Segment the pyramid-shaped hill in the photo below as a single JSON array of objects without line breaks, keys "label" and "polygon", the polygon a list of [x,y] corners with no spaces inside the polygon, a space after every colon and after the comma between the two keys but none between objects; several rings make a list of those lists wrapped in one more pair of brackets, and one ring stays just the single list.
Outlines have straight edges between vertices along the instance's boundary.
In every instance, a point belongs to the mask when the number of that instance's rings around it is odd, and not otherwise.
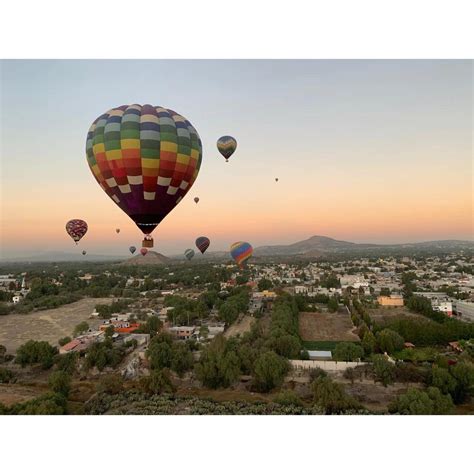
[{"label": "pyramid-shaped hill", "polygon": [[167,257],[157,252],[153,251],[148,251],[145,256],[139,254],[123,262],[122,265],[162,265],[166,264],[170,262],[170,258]]}]

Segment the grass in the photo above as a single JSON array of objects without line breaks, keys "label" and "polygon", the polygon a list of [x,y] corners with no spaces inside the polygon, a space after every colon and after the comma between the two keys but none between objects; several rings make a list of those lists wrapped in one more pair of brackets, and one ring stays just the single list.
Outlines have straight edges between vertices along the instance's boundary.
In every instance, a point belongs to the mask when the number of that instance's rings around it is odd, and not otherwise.
[{"label": "grass", "polygon": [[360,345],[360,343],[355,341],[303,341],[303,345],[305,349],[310,350],[328,350],[333,351],[338,343],[343,342],[350,342],[357,345]]},{"label": "grass", "polygon": [[393,354],[392,357],[399,360],[409,361],[416,362],[433,362],[440,351],[433,347],[423,347],[419,348],[406,348]]}]

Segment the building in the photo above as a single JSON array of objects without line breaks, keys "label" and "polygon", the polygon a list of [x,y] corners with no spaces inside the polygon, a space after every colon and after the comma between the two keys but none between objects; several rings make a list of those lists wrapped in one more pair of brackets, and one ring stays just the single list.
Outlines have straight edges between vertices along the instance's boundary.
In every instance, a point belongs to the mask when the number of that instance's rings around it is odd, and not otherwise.
[{"label": "building", "polygon": [[441,302],[441,301],[436,304],[435,305],[432,301],[432,309],[438,311],[445,313],[447,316],[451,317],[453,314],[453,310],[452,303],[448,301],[445,301]]},{"label": "building", "polygon": [[169,333],[170,333],[175,337],[180,340],[186,340],[191,338],[195,335],[198,330],[196,326],[172,326],[167,329]]},{"label": "building", "polygon": [[452,307],[453,311],[459,318],[464,319],[470,321],[474,321],[474,303],[472,302],[457,300],[453,300]]},{"label": "building", "polygon": [[380,296],[377,298],[377,302],[382,306],[388,306],[399,307],[404,305],[404,301],[402,296],[400,295],[392,295],[390,296]]},{"label": "building", "polygon": [[308,352],[310,361],[311,360],[332,360],[332,353],[333,352],[329,351],[310,350],[306,352]]}]

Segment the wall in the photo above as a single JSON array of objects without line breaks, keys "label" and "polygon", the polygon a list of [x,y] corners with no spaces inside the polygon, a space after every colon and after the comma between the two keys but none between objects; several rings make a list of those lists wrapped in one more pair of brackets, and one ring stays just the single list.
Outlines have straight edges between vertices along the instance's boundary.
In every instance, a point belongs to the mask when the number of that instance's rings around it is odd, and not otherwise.
[{"label": "wall", "polygon": [[345,371],[348,367],[354,368],[361,365],[366,365],[365,363],[355,362],[327,361],[305,360],[289,360],[290,363],[293,369],[298,369],[309,370],[319,368],[329,372],[341,372]]}]

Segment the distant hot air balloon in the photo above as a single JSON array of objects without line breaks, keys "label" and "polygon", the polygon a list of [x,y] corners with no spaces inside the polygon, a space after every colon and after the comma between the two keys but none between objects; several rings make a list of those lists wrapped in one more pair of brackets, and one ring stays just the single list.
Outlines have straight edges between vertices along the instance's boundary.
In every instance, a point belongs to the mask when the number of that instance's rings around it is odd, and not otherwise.
[{"label": "distant hot air balloon", "polygon": [[87,251],[86,253],[86,250],[83,250],[82,253],[82,255],[86,255]]},{"label": "distant hot air balloon", "polygon": [[186,249],[184,253],[185,257],[189,260],[190,260],[194,257],[195,253],[194,250],[190,249]]},{"label": "distant hot air balloon", "polygon": [[116,228],[116,233],[119,234],[120,232],[120,228]]},{"label": "distant hot air balloon", "polygon": [[230,250],[231,256],[241,268],[245,262],[252,256],[253,250],[252,246],[248,243],[239,241],[231,245]]},{"label": "distant hot air balloon", "polygon": [[278,182],[279,180],[279,178],[275,178],[275,181]]},{"label": "distant hot air balloon", "polygon": [[205,251],[206,251],[210,244],[210,242],[209,238],[202,236],[200,237],[198,237],[195,242],[196,246],[201,252],[203,255]]},{"label": "distant hot air balloon", "polygon": [[87,232],[88,228],[87,224],[84,220],[78,219],[71,219],[66,224],[66,231],[70,236],[76,243],[76,245]]},{"label": "distant hot air balloon", "polygon": [[108,195],[135,223],[148,239],[142,243],[144,247],[153,247],[153,241],[150,234],[182,199],[191,188],[198,174],[202,158],[202,144],[197,132],[188,120],[174,111],[157,106],[132,104],[116,107],[99,116],[92,124],[87,135],[86,151],[88,164],[96,180]]},{"label": "distant hot air balloon", "polygon": [[148,249],[146,248],[141,248],[140,252],[142,256],[144,256],[148,253]]},{"label": "distant hot air balloon", "polygon": [[199,201],[200,200],[199,197],[195,197],[194,200],[195,203],[197,204]]},{"label": "distant hot air balloon", "polygon": [[136,247],[134,246],[130,246],[129,249],[130,253],[133,254],[135,253],[136,249]]},{"label": "distant hot air balloon", "polygon": [[235,151],[237,147],[237,142],[233,137],[229,136],[223,136],[218,139],[217,143],[217,147],[220,153],[223,155],[227,162],[228,160]]}]

